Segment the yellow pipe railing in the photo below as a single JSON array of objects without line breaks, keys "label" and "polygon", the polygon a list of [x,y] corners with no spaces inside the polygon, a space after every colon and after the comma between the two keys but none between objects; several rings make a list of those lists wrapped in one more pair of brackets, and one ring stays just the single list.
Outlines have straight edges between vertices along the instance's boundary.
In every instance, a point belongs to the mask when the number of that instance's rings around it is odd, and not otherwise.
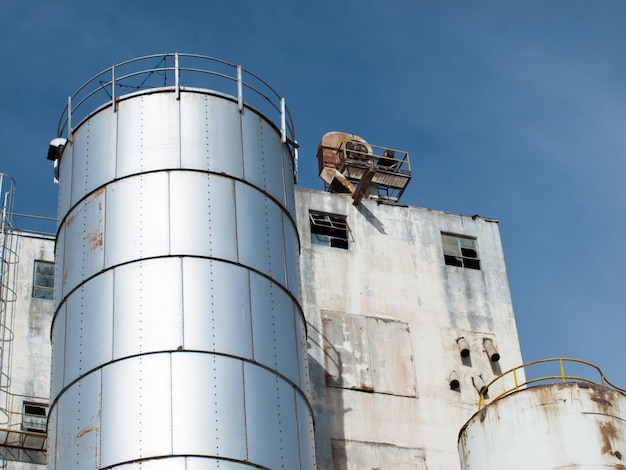
[{"label": "yellow pipe railing", "polygon": [[[493,398],[489,398],[490,401],[494,401],[518,390],[523,387],[535,385],[541,382],[582,382],[606,386],[626,395],[626,390],[616,386],[606,379],[599,367],[592,363],[574,358],[549,358],[526,363],[502,373],[493,379],[483,388],[479,394],[479,398],[478,409],[480,410],[486,406],[486,396],[490,387],[495,383],[507,377],[512,376],[514,386],[507,389]],[[520,382],[518,376],[518,371],[524,371],[528,368],[535,365],[545,363],[552,363],[557,361],[559,373],[554,375],[547,375]],[[595,370],[599,377],[599,382],[590,378],[566,374],[564,363],[570,363],[581,364]]]}]

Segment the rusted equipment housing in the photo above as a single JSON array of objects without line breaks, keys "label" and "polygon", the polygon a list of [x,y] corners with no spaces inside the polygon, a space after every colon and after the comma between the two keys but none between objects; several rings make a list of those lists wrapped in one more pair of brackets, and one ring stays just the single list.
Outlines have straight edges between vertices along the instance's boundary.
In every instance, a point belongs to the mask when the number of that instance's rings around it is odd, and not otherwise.
[{"label": "rusted equipment housing", "polygon": [[365,139],[354,134],[334,131],[324,135],[318,147],[317,155],[320,177],[324,180],[327,190],[336,193],[344,193],[352,195],[354,202],[357,206],[364,197],[377,199],[382,202],[397,202],[400,198],[411,178],[411,170],[408,152],[386,147],[369,144]]}]

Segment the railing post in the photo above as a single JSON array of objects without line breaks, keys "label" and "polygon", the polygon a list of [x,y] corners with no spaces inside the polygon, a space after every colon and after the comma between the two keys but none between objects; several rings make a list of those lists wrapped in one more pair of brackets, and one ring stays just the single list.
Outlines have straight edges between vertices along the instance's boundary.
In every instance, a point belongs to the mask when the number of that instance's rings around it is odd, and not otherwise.
[{"label": "railing post", "polygon": [[283,144],[287,142],[286,135],[286,113],[285,98],[281,98],[280,101],[281,126],[280,130],[281,132],[281,143],[284,143]]},{"label": "railing post", "polygon": [[113,65],[112,68],[111,90],[112,103],[112,107],[113,113],[116,113],[116,100],[115,79],[115,65]]},{"label": "railing post", "polygon": [[517,376],[517,369],[513,370],[513,372],[515,387],[516,392],[519,388],[519,386]]},{"label": "railing post", "polygon": [[179,54],[177,51],[175,54],[175,82],[176,96],[176,100],[180,100],[180,91],[179,72],[180,72],[179,65]]},{"label": "railing post", "polygon": [[67,116],[67,131],[68,129],[67,140],[71,142],[72,134],[72,121],[71,123],[72,107],[71,109],[72,104],[71,100],[72,100],[71,96],[68,96],[68,100],[67,111],[68,115]]},{"label": "railing post", "polygon": [[562,380],[562,382],[565,382],[565,374],[564,372],[563,361],[561,357],[559,360],[561,376]]},{"label": "railing post", "polygon": [[243,110],[243,92],[242,73],[242,69],[241,65],[237,65],[237,82],[238,104],[238,108],[241,113]]}]

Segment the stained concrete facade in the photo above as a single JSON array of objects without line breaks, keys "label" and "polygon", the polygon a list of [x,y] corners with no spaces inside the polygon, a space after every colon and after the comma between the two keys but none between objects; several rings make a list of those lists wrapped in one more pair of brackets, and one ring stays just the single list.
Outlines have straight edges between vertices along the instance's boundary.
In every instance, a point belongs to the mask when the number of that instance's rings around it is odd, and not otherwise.
[{"label": "stained concrete facade", "polygon": [[53,301],[50,297],[51,292],[33,292],[35,262],[43,262],[48,269],[53,269],[54,255],[54,238],[22,232],[11,232],[6,235],[2,282],[2,299],[5,310],[2,320],[3,335],[2,350],[2,385],[0,395],[0,468],[11,470],[45,470],[46,455],[45,451],[46,441],[46,413],[49,399],[51,350],[49,333],[53,310]]},{"label": "stained concrete facade", "polygon": [[[373,200],[365,200],[355,208],[350,197],[299,188],[296,192],[297,219],[301,242],[301,260],[303,307],[308,323],[309,362],[315,422],[317,463],[319,469],[410,469],[451,470],[460,468],[457,446],[458,430],[477,409],[478,393],[473,383],[487,382],[499,373],[522,363],[520,350],[497,221],[476,216],[468,216],[399,205],[378,204]],[[311,213],[344,216],[349,228],[347,245],[323,246],[325,238],[313,235]],[[458,236],[478,246],[479,269],[445,264],[442,233]],[[500,355],[499,361],[493,362],[485,351],[484,339],[491,339]],[[464,338],[469,346],[469,356],[461,357],[458,338]],[[450,382],[454,370],[460,386],[452,389]]]},{"label": "stained concrete facade", "polygon": [[[460,468],[457,450],[457,434],[464,423],[476,411],[478,394],[474,384],[522,363],[497,221],[367,200],[355,208],[350,197],[297,188],[296,193],[297,220],[301,246],[301,274],[303,309],[307,319],[311,400],[314,407],[317,469],[413,469],[448,470]],[[21,432],[24,402],[46,403],[49,395],[50,345],[49,333],[53,310],[53,301],[33,298],[33,272],[35,260],[53,261],[54,240],[22,233],[18,238],[18,257],[10,370],[11,376],[10,429]],[[324,237],[317,237],[312,244],[310,212],[343,216],[349,227],[346,247],[323,246]],[[480,270],[445,264],[442,233],[466,237],[477,245]],[[44,452],[21,449],[13,444],[1,446],[8,470],[44,470]],[[485,338],[491,339],[502,358],[497,362],[491,361],[484,348]],[[471,354],[461,357],[457,339],[465,338]],[[459,381],[459,387],[451,389],[450,378],[454,370]]]}]

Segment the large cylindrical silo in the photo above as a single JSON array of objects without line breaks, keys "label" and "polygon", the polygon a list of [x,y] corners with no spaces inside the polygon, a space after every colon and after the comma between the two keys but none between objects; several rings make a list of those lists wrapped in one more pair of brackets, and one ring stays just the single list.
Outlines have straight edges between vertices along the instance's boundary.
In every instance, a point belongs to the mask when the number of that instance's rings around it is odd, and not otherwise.
[{"label": "large cylindrical silo", "polygon": [[[284,103],[264,81],[240,68],[214,59],[194,55],[170,54],[141,58],[118,65],[94,77],[71,99],[48,157],[57,161],[59,188],[55,314],[52,327],[53,357],[49,435],[49,470],[152,469],[184,470],[265,468],[310,469],[315,467],[312,411],[307,398],[306,333],[300,302],[298,261],[299,247],[294,208],[294,144]],[[102,103],[93,99],[107,93]]]},{"label": "large cylindrical silo", "polygon": [[626,396],[617,390],[587,382],[566,382],[537,386],[519,390],[490,403],[472,417],[462,429],[459,438],[459,451],[462,470],[487,470],[491,469],[524,470],[589,469],[626,469]]}]

